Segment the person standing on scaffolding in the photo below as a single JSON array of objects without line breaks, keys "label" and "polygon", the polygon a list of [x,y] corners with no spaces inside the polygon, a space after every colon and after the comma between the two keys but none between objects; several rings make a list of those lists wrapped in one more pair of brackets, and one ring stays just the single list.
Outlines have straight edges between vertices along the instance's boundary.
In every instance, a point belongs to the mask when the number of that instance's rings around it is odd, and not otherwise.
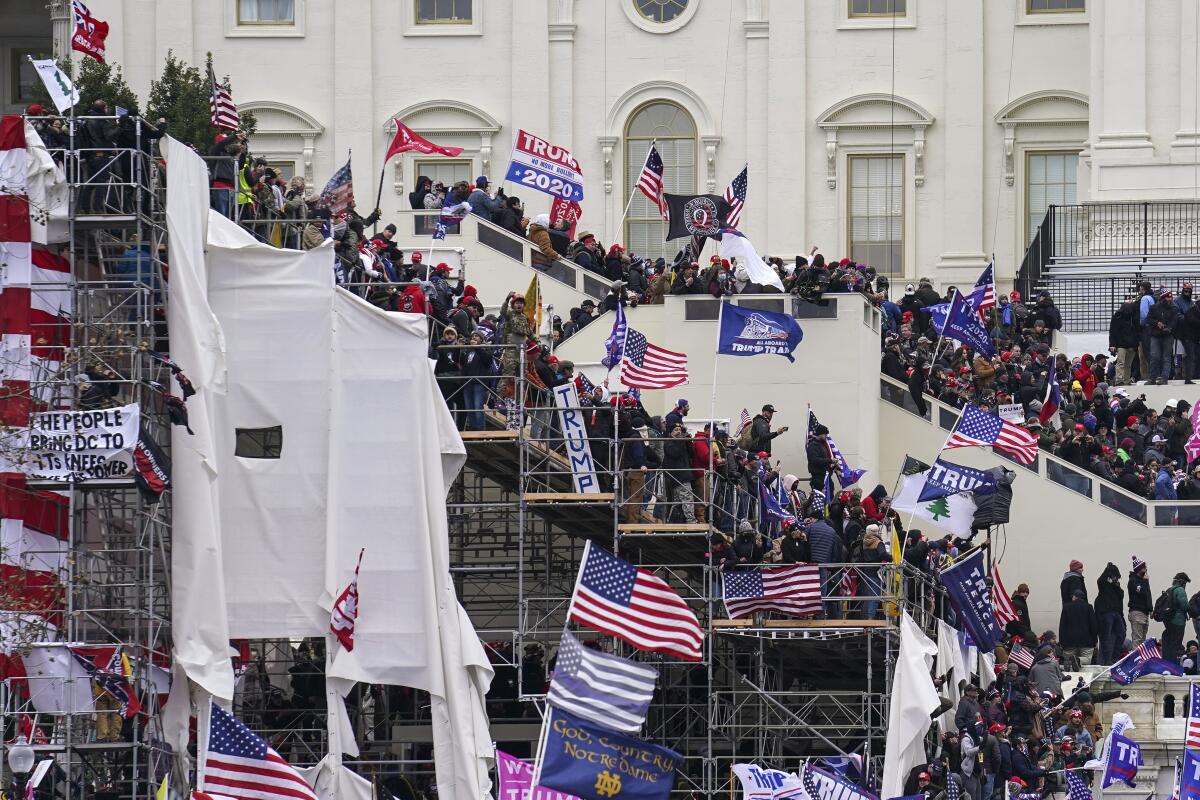
[{"label": "person standing on scaffolding", "polygon": [[500,315],[504,329],[504,342],[506,346],[502,354],[501,363],[502,378],[498,387],[501,397],[514,400],[514,382],[520,368],[520,355],[519,348],[524,347],[527,341],[536,342],[536,336],[531,323],[525,312],[525,297],[514,292],[510,292],[502,306]]}]

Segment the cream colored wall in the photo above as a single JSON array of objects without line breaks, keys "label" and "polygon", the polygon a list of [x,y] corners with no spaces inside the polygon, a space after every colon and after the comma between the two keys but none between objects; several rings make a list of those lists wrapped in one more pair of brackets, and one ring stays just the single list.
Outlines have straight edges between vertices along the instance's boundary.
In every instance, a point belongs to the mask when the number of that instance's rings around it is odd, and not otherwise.
[{"label": "cream colored wall", "polygon": [[[737,420],[743,407],[756,415],[766,402],[778,408],[772,427],[788,426],[790,431],[775,439],[772,454],[783,462],[783,470],[804,477],[808,474],[804,450],[808,403],[831,432],[851,466],[869,470],[863,479],[867,492],[879,479],[876,396],[861,387],[870,387],[878,374],[877,327],[876,313],[856,295],[838,296],[839,311],[837,319],[798,320],[805,334],[792,364],[780,356],[733,357],[716,355],[717,322],[685,320],[685,299],[669,296],[665,304],[627,310],[629,325],[645,334],[653,343],[687,352],[690,381],[686,386],[668,390],[643,391],[643,402],[652,413],[665,414],[680,397],[689,400],[692,417]],[[595,366],[604,355],[603,343],[611,329],[611,314],[592,323],[558,350],[559,357],[576,361],[593,380],[604,375],[604,368]],[[715,415],[712,411],[714,361],[718,361]]]}]

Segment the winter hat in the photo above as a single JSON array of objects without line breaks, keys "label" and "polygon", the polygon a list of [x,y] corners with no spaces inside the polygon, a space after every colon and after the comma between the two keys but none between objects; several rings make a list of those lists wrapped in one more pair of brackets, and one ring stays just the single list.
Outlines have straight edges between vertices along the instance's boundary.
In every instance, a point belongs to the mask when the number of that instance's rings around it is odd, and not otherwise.
[{"label": "winter hat", "polygon": [[1132,451],[1135,445],[1134,440],[1130,437],[1126,437],[1121,440],[1119,445],[1121,449],[1125,450],[1127,452]]},{"label": "winter hat", "polygon": [[1083,567],[1083,563],[1076,559],[1074,559],[1069,562],[1069,571],[1078,572],[1082,571]]},{"label": "winter hat", "polygon": [[911,283],[907,283],[904,291],[905,295],[915,295],[915,286]]},{"label": "winter hat", "polygon": [[1134,415],[1129,415],[1126,420],[1126,425],[1130,427],[1135,427],[1138,423],[1138,417]]},{"label": "winter hat", "polygon": [[1146,566],[1146,562],[1135,555],[1131,556],[1132,564],[1132,569],[1135,573]]}]

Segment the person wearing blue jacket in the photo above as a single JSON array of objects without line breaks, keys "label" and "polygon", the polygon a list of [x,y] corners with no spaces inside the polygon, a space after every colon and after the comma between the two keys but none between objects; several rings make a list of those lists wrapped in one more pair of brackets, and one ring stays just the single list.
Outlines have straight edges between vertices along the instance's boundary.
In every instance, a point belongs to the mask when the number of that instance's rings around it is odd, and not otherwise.
[{"label": "person wearing blue jacket", "polygon": [[1155,491],[1155,500],[1176,500],[1178,499],[1173,477],[1168,465],[1164,464],[1160,469],[1154,483]]}]

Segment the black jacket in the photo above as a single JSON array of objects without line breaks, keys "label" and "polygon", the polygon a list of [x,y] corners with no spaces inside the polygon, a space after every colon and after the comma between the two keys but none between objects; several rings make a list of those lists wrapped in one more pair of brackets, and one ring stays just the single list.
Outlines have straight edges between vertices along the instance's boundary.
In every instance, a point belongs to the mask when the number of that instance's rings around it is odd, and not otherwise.
[{"label": "black jacket", "polygon": [[1130,611],[1139,611],[1149,615],[1152,610],[1154,601],[1148,580],[1130,571],[1127,584],[1128,590],[1128,597],[1127,606]]},{"label": "black jacket", "polygon": [[519,211],[505,204],[496,210],[492,218],[492,223],[511,232],[518,236],[525,237],[525,229],[520,224],[522,217]]},{"label": "black jacket", "polygon": [[755,416],[752,423],[751,438],[751,450],[755,452],[763,451],[771,455],[771,443],[774,438],[780,435],[781,431],[776,431],[772,432],[770,429],[770,423],[764,415],[760,414]]},{"label": "black jacket", "polygon": [[810,486],[823,488],[825,476],[833,466],[833,462],[827,442],[814,437],[806,446],[806,453],[810,478]]},{"label": "black jacket", "polygon": [[1079,573],[1071,572],[1066,572],[1060,584],[1060,591],[1061,601],[1064,606],[1071,601],[1072,596],[1075,591],[1079,591],[1083,593],[1085,602],[1088,597],[1086,586],[1083,577]]},{"label": "black jacket", "polygon": [[1100,576],[1097,580],[1098,591],[1094,606],[1097,615],[1108,612],[1114,612],[1119,615],[1123,613],[1124,601],[1124,591],[1121,585],[1121,578],[1119,569],[1113,564],[1109,562]]},{"label": "black jacket", "polygon": [[1064,648],[1081,647],[1086,648],[1095,646],[1098,633],[1095,617],[1092,607],[1085,601],[1073,601],[1066,604],[1061,611],[1058,634],[1060,643]]},{"label": "black jacket", "polygon": [[1182,317],[1178,308],[1174,303],[1160,300],[1151,306],[1147,316],[1147,327],[1151,335],[1158,337],[1172,336],[1176,325]]}]

